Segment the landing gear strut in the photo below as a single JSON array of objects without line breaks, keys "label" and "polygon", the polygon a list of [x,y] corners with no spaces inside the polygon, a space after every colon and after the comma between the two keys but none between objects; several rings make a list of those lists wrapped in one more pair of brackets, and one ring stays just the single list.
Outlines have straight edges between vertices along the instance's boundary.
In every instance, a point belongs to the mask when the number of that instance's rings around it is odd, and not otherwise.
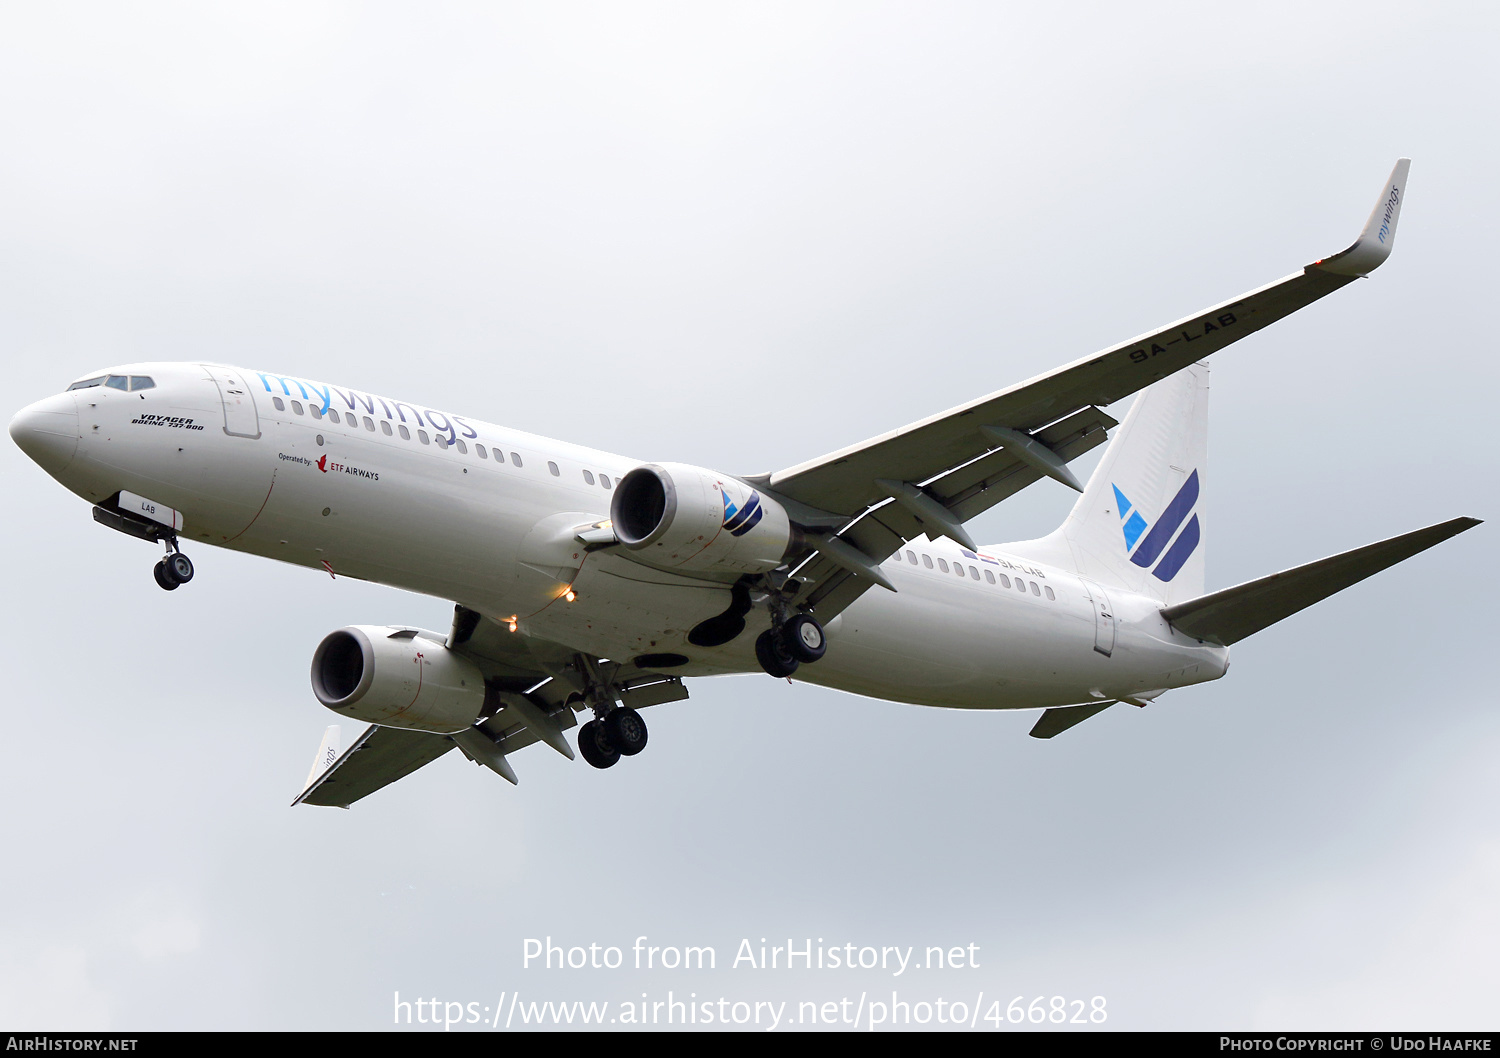
[{"label": "landing gear strut", "polygon": [[601,769],[611,767],[623,756],[633,756],[641,752],[647,744],[647,727],[636,709],[616,704],[614,691],[601,674],[594,660],[583,655],[576,655],[575,666],[583,674],[587,687],[582,696],[594,713],[594,718],[581,726],[577,737],[580,754],[591,766]]},{"label": "landing gear strut", "polygon": [[194,577],[194,566],[190,559],[179,549],[175,536],[166,539],[168,552],[155,566],[153,571],[156,582],[165,590],[174,590]]},{"label": "landing gear strut", "polygon": [[826,637],[821,625],[809,615],[799,612],[758,636],[755,646],[757,659],[766,672],[776,678],[789,678],[801,664],[814,662],[823,657],[826,651]]}]

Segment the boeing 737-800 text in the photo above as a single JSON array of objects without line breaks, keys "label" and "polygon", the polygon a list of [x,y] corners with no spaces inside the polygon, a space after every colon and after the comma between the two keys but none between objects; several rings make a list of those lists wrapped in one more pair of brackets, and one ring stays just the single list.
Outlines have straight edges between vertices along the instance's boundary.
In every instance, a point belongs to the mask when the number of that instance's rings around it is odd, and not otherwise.
[{"label": "boeing 737-800 text", "polygon": [[[672,462],[648,463],[310,379],[208,363],[137,363],[94,372],[18,413],[9,427],[15,442],[49,474],[92,505],[99,523],[165,546],[154,577],[172,591],[194,576],[184,544],[207,543],[456,601],[451,629],[353,626],[331,632],[313,652],[312,690],[328,709],[370,725],[344,749],[331,727],[298,803],[346,806],[455,748],[513,782],[512,753],[538,741],[572,758],[565,732],[590,712],[575,738],[584,760],[603,769],[646,746],[642,707],[687,698],[686,677],[755,671],[918,705],[981,709],[1045,709],[1031,733],[1046,739],[1118,702],[1142,706],[1167,690],[1222,677],[1232,643],[1478,523],[1463,517],[1216,593],[1204,594],[1207,356],[1371,272],[1391,253],[1409,162],[1397,164],[1364,231],[1350,249],[1154,332],[882,436],[772,474],[738,475]],[[963,523],[1045,476],[1082,492],[1066,522],[1045,539],[981,548]],[[1067,467],[1118,429],[1086,487]],[[1100,409],[1139,392],[1122,424]]]}]

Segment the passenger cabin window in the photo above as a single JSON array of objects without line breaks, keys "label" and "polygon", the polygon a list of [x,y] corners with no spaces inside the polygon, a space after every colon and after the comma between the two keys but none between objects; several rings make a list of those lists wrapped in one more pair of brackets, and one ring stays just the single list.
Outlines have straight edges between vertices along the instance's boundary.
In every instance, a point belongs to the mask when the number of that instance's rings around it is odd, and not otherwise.
[{"label": "passenger cabin window", "polygon": [[612,488],[611,480],[608,475],[601,473],[599,476],[599,481],[603,488],[607,490]]},{"label": "passenger cabin window", "polygon": [[523,463],[521,457],[517,452],[512,451],[511,456],[512,463],[518,467],[522,467]]},{"label": "passenger cabin window", "polygon": [[969,571],[971,578],[976,581],[980,579],[980,574],[976,567],[972,566],[969,566]]},{"label": "passenger cabin window", "polygon": [[930,569],[933,568],[933,563],[930,557],[924,553],[922,557],[922,560],[926,568]]},{"label": "passenger cabin window", "polygon": [[988,583],[992,584],[992,585],[996,583],[995,577],[992,571],[987,569],[983,572]]},{"label": "passenger cabin window", "polygon": [[482,459],[488,459],[488,453],[486,447],[480,443],[475,446],[477,455]]},{"label": "passenger cabin window", "polygon": [[277,411],[286,411],[286,405],[280,397],[273,396],[273,405]]},{"label": "passenger cabin window", "polygon": [[905,552],[907,560],[910,564],[917,565],[917,560],[914,551],[908,550]]},{"label": "passenger cabin window", "polygon": [[1046,597],[1050,601],[1055,601],[1055,595],[1053,589],[1049,586],[1044,588]]},{"label": "passenger cabin window", "polygon": [[330,409],[327,413],[329,420],[335,424],[339,424],[341,420],[339,414],[336,410]]},{"label": "passenger cabin window", "polygon": [[363,423],[366,430],[373,433],[375,430],[375,426],[371,417],[365,416],[363,419]]},{"label": "passenger cabin window", "polygon": [[324,413],[319,407],[309,405],[309,409],[310,413],[315,420],[322,418]]},{"label": "passenger cabin window", "polygon": [[97,387],[103,385],[107,376],[99,376],[94,378],[79,381],[72,384],[68,387],[68,391]]},{"label": "passenger cabin window", "polygon": [[130,376],[130,387],[132,392],[153,388],[155,388],[155,383],[149,376]]},{"label": "passenger cabin window", "polygon": [[403,424],[398,426],[399,436],[404,440],[411,440],[411,434],[408,428]]},{"label": "passenger cabin window", "polygon": [[465,442],[461,439],[456,441],[456,445],[461,455],[462,454],[467,454],[467,447]]},{"label": "passenger cabin window", "polygon": [[1031,582],[1030,587],[1031,591],[1034,596],[1040,596],[1041,593],[1038,586],[1037,582]]},{"label": "passenger cabin window", "polygon": [[385,436],[391,436],[393,433],[391,425],[388,420],[382,419],[380,423],[382,431]]},{"label": "passenger cabin window", "polygon": [[586,483],[591,486],[595,484],[594,476],[591,471],[586,469],[582,471],[582,475]]},{"label": "passenger cabin window", "polygon": [[945,559],[939,558],[937,561],[940,570],[945,573],[949,572],[949,567]]},{"label": "passenger cabin window", "polygon": [[351,413],[345,415],[346,424],[352,429],[359,429],[359,420],[357,416]]},{"label": "passenger cabin window", "polygon": [[552,476],[560,476],[560,470],[557,464],[550,460],[547,465]]},{"label": "passenger cabin window", "polygon": [[128,378],[125,376],[116,376],[110,375],[104,384],[108,387],[123,391],[128,391]]},{"label": "passenger cabin window", "polygon": [[448,446],[448,441],[445,435],[439,434],[434,435],[434,441],[440,450],[446,450]]},{"label": "passenger cabin window", "polygon": [[300,416],[304,414],[304,409],[301,403],[295,400],[291,400],[291,406],[294,413]]},{"label": "passenger cabin window", "polygon": [[430,440],[425,430],[418,429],[417,434],[419,439],[422,444],[429,444]]}]

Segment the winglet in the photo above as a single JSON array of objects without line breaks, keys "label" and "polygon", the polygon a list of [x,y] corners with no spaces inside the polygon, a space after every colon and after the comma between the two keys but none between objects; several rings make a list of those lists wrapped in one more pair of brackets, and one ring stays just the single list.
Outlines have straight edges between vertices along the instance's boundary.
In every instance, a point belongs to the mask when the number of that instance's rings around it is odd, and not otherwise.
[{"label": "winglet", "polygon": [[1402,202],[1405,197],[1410,158],[1401,158],[1397,162],[1375,207],[1359,238],[1347,249],[1328,258],[1316,262],[1311,266],[1334,274],[1352,276],[1365,276],[1384,262],[1392,250]]},{"label": "winglet", "polygon": [[341,729],[339,725],[331,725],[326,730],[316,756],[304,785],[304,789],[311,788],[316,780],[321,776],[338,760],[341,750]]}]

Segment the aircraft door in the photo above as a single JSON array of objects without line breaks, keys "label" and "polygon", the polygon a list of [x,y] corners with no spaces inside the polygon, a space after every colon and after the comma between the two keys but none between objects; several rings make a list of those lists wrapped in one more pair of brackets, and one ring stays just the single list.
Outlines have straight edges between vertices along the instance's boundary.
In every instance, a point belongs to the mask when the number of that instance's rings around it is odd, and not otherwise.
[{"label": "aircraft door", "polygon": [[1091,598],[1095,616],[1095,651],[1107,657],[1111,656],[1114,647],[1116,634],[1116,618],[1106,593],[1098,584],[1085,581],[1084,583]]},{"label": "aircraft door", "polygon": [[227,435],[257,439],[261,436],[257,411],[251,392],[251,386],[239,370],[210,365],[203,365],[213,378],[219,389],[225,417],[224,431]]}]

